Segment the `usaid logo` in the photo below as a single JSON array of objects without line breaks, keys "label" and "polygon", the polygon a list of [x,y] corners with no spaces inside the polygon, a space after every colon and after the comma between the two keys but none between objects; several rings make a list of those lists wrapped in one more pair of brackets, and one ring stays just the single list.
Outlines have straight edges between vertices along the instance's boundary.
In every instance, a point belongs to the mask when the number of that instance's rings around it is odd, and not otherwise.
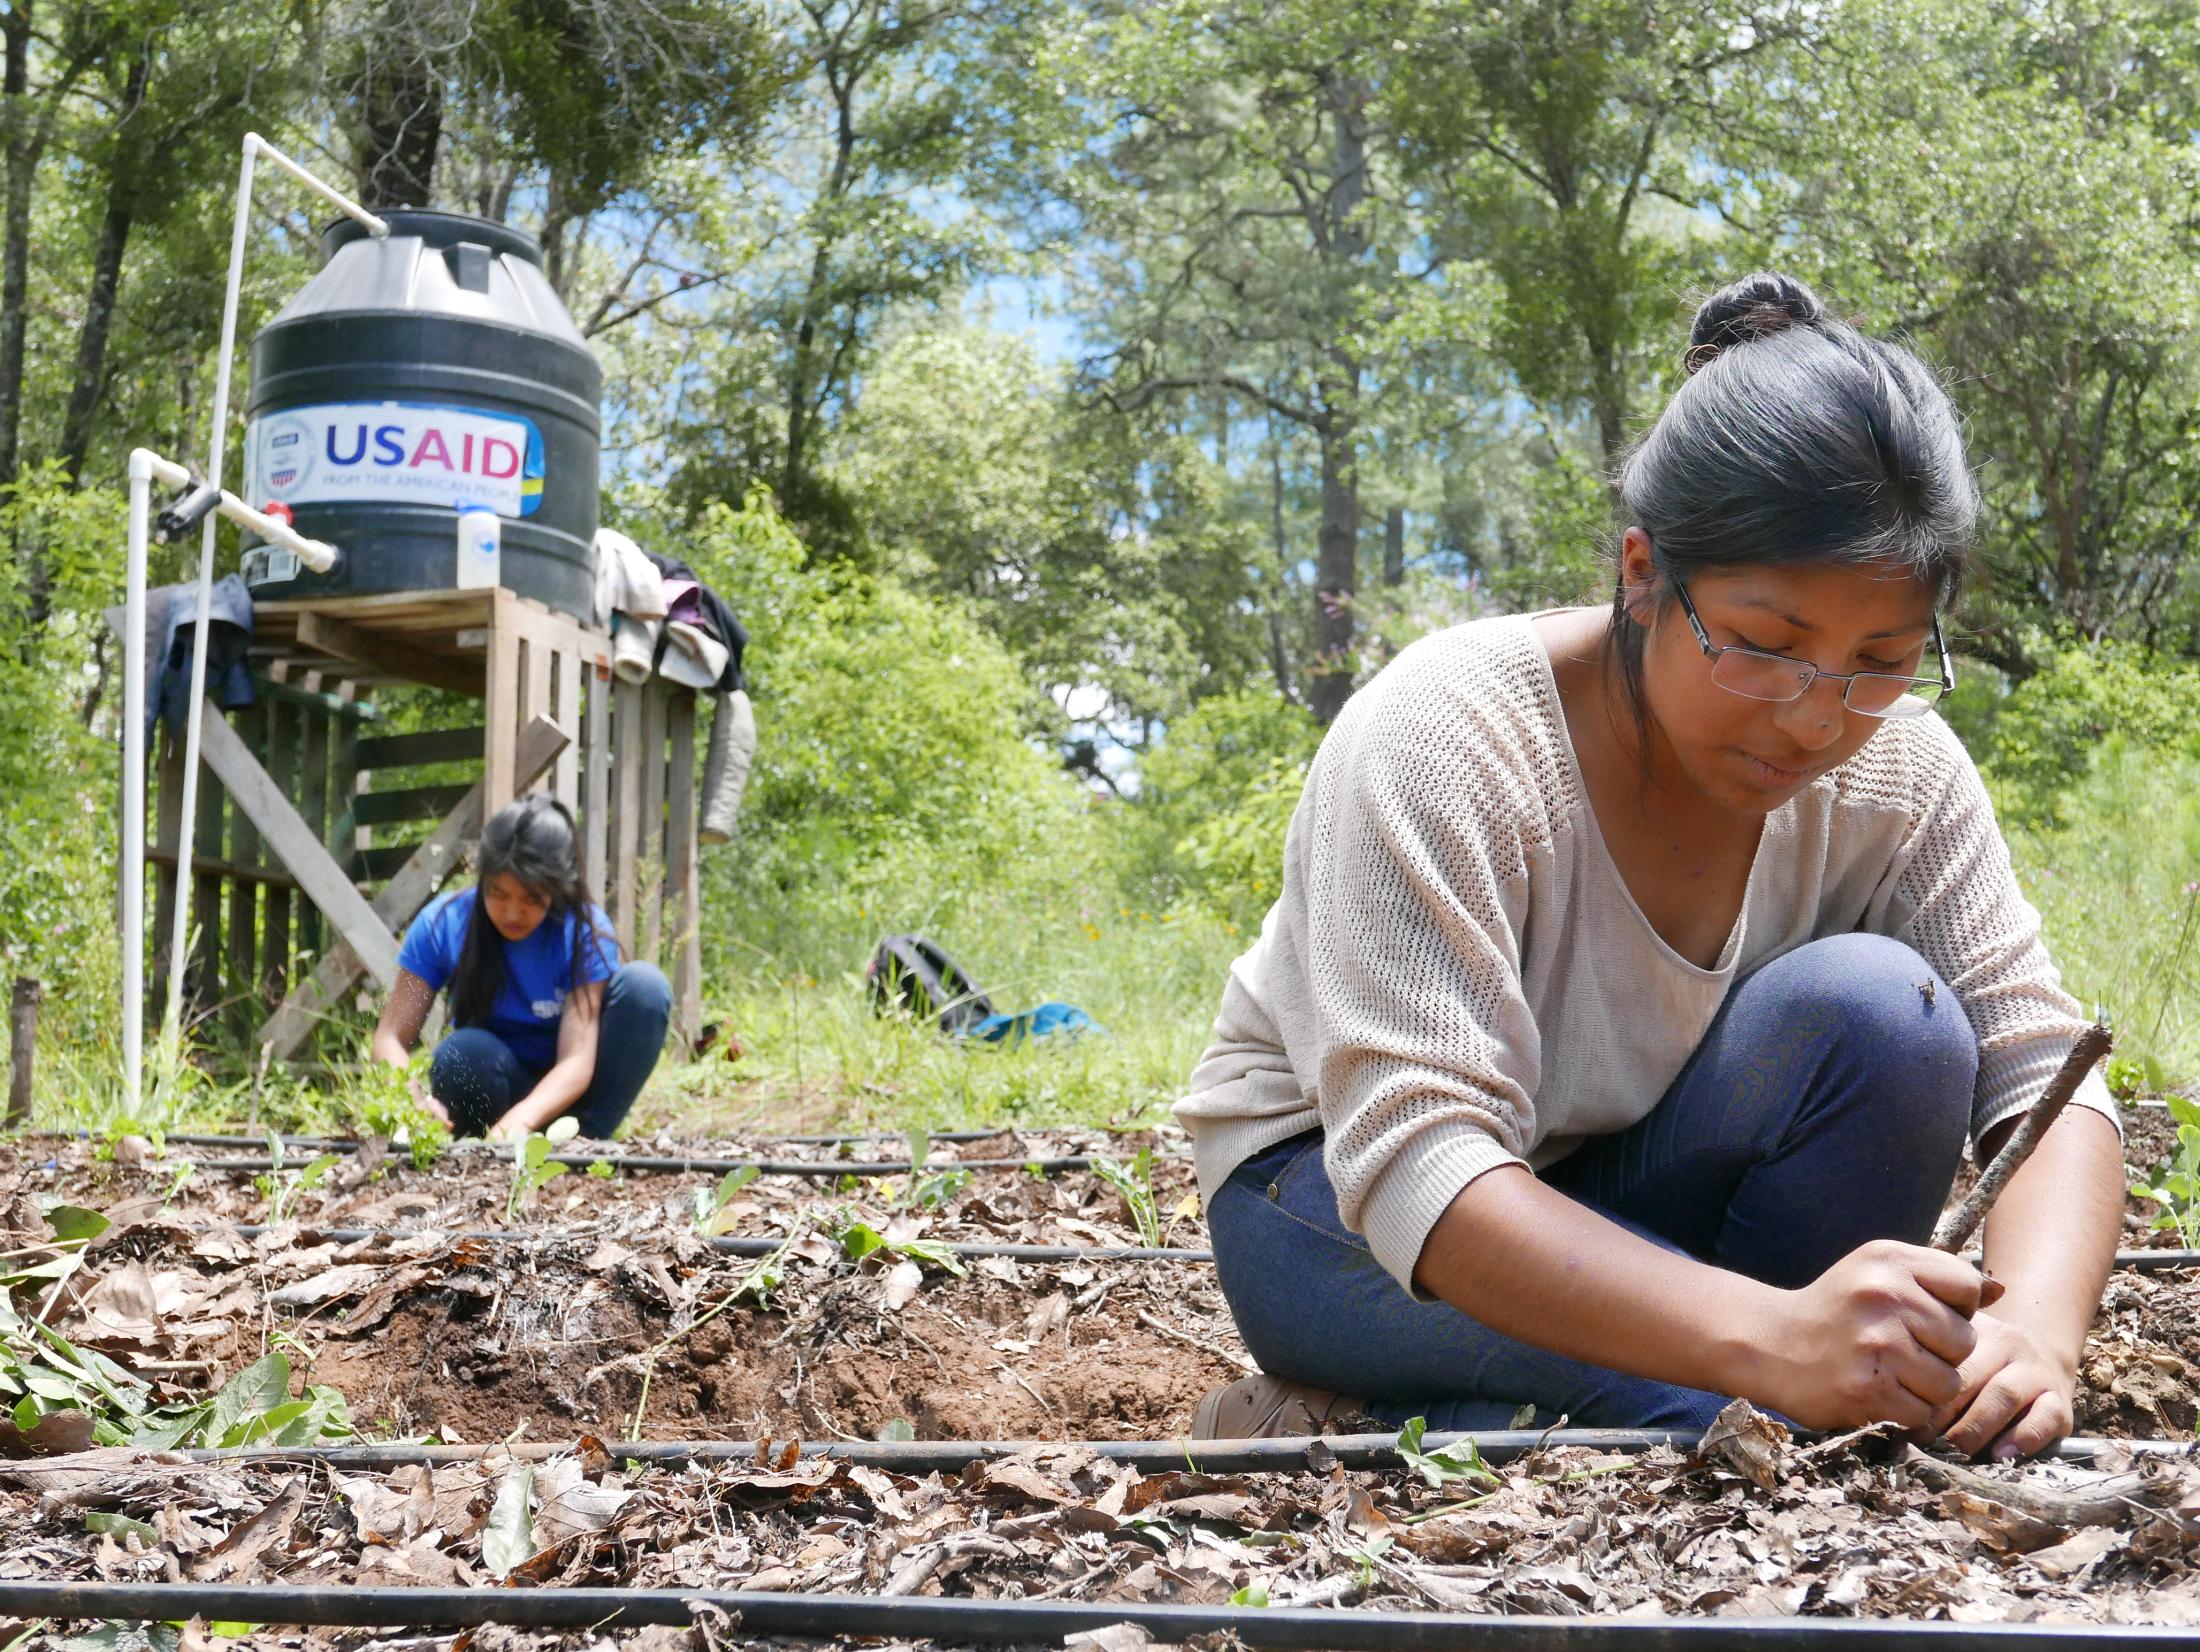
[{"label": "usaid logo", "polygon": [[249,488],[255,505],[273,499],[287,504],[374,501],[454,507],[465,500],[486,505],[508,518],[530,515],[539,507],[546,471],[543,439],[533,422],[523,417],[441,405],[386,402],[289,408],[253,421],[247,436]]}]

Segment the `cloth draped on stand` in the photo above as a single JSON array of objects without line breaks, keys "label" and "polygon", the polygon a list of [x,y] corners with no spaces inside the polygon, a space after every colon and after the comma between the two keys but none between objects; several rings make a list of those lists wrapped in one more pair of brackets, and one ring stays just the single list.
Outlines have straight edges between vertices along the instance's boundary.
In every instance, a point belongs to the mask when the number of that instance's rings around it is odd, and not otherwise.
[{"label": "cloth draped on stand", "polygon": [[699,806],[698,838],[706,846],[729,840],[754,756],[757,733],[742,666],[748,635],[729,605],[683,561],[646,551],[627,535],[605,528],[596,535],[598,620],[613,630],[614,673],[629,683],[642,683],[655,673],[671,682],[713,694],[716,701]]},{"label": "cloth draped on stand", "polygon": [[[146,730],[149,742],[158,721],[164,714],[172,732],[181,735],[188,711],[193,648],[198,608],[195,582],[153,588],[146,593],[144,640],[147,652]],[[242,577],[231,573],[212,585],[209,606],[209,642],[205,684],[207,695],[223,710],[241,709],[255,703],[247,656],[253,628],[252,601]]]}]

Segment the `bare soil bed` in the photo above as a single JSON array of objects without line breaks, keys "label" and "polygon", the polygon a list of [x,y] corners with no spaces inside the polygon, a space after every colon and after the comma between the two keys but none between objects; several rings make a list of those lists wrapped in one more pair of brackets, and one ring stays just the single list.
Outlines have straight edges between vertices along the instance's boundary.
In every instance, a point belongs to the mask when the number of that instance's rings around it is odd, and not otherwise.
[{"label": "bare soil bed", "polygon": [[[716,1251],[699,1236],[695,1201],[719,1180],[710,1174],[562,1175],[536,1193],[507,1241],[467,1237],[505,1230],[511,1166],[478,1153],[450,1153],[428,1169],[362,1152],[282,1202],[251,1172],[200,1170],[178,1182],[176,1157],[102,1156],[85,1143],[0,1149],[0,1199],[16,1249],[46,1236],[40,1211],[59,1200],[105,1211],[114,1221],[63,1287],[51,1320],[62,1332],[181,1393],[211,1388],[283,1336],[299,1379],[338,1387],[361,1431],[487,1441],[523,1427],[535,1436],[875,1438],[896,1423],[935,1438],[1166,1438],[1182,1432],[1201,1394],[1250,1366],[1206,1264],[972,1258],[957,1278],[926,1247],[940,1241],[1121,1248],[1142,1242],[1124,1195],[1091,1170],[978,1169],[923,1188],[959,1159],[1041,1160],[1112,1148],[1123,1160],[1151,1141],[1051,1133],[936,1146],[922,1176],[765,1177],[744,1186],[715,1218],[719,1232],[789,1243],[770,1265]],[[2077,1423],[2081,1433],[2191,1438],[2200,1360],[2200,1274],[2176,1271],[2113,1277],[2087,1355]],[[1187,1161],[1164,1140],[1151,1177],[1166,1244],[1204,1246]],[[789,1148],[740,1141],[679,1147],[686,1156],[793,1156]],[[858,1265],[843,1239],[862,1229],[881,1244]],[[359,1228],[399,1235],[341,1242],[323,1234]],[[760,1265],[784,1275],[775,1289],[756,1288]],[[251,1238],[230,1227],[284,1218]]]}]

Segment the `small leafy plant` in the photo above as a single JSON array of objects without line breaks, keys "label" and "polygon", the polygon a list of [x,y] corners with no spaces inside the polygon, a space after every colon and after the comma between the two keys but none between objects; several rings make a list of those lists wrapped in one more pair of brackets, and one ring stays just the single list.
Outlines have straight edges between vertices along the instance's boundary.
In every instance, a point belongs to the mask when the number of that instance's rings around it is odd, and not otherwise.
[{"label": "small leafy plant", "polygon": [[2132,1194],[2155,1202],[2160,1208],[2151,1226],[2157,1230],[2176,1230],[2186,1248],[2200,1247],[2200,1103],[2174,1094],[2164,1098],[2177,1125],[2177,1145],[2170,1155],[2153,1169],[2150,1180],[2132,1185]]},{"label": "small leafy plant", "polygon": [[1150,1248],[1158,1248],[1163,1239],[1152,1179],[1153,1153],[1150,1145],[1142,1148],[1128,1167],[1102,1155],[1092,1160],[1093,1171],[1122,1195],[1143,1245]]},{"label": "small leafy plant", "polygon": [[921,1208],[935,1210],[953,1200],[969,1183],[972,1174],[966,1169],[950,1166],[934,1171],[927,1170],[931,1141],[927,1131],[911,1130],[906,1135],[911,1164],[904,1198],[901,1202]]},{"label": "small leafy plant", "polygon": [[1423,1449],[1426,1426],[1426,1417],[1413,1417],[1404,1424],[1394,1446],[1407,1466],[1420,1476],[1432,1489],[1443,1490],[1447,1485],[1470,1480],[1495,1486],[1501,1483],[1496,1473],[1484,1462],[1474,1441],[1470,1437],[1432,1451]]},{"label": "small leafy plant", "polygon": [[415,1169],[424,1170],[432,1166],[451,1142],[451,1128],[418,1100],[427,1088],[429,1053],[422,1049],[407,1068],[379,1062],[368,1062],[358,1075],[352,1109],[359,1127],[367,1133],[387,1139],[393,1146],[405,1148]]},{"label": "small leafy plant", "polygon": [[728,1214],[729,1208],[740,1192],[760,1175],[759,1167],[746,1163],[728,1171],[713,1190],[697,1189],[694,1198],[694,1224],[696,1231],[708,1237],[720,1236],[730,1230],[734,1221]]},{"label": "small leafy plant", "polygon": [[532,1132],[522,1141],[514,1155],[512,1176],[506,1206],[506,1223],[514,1223],[544,1185],[569,1171],[569,1165],[549,1159],[552,1149],[574,1139],[579,1129],[578,1120],[568,1113],[552,1121],[544,1131]]},{"label": "small leafy plant", "polygon": [[872,1254],[882,1252],[915,1261],[930,1263],[957,1277],[967,1277],[968,1269],[949,1244],[943,1241],[884,1233],[843,1210],[841,1224],[834,1236],[849,1259],[859,1261]]},{"label": "small leafy plant", "polygon": [[316,1186],[341,1162],[337,1154],[321,1153],[296,1170],[287,1169],[283,1141],[277,1133],[270,1130],[267,1134],[270,1156],[270,1170],[255,1177],[255,1185],[269,1203],[269,1225],[280,1225],[292,1213],[299,1198]]}]

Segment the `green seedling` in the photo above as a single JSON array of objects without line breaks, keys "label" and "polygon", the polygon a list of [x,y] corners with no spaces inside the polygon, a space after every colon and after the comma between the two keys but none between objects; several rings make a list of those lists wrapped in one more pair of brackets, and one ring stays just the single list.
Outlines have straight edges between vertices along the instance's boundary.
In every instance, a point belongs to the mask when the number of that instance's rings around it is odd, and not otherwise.
[{"label": "green seedling", "polygon": [[847,1257],[857,1261],[881,1252],[936,1266],[957,1277],[967,1277],[968,1270],[949,1245],[942,1241],[913,1237],[890,1239],[872,1226],[843,1212],[844,1222],[835,1235]]},{"label": "green seedling", "polygon": [[2176,1230],[2186,1248],[2200,1247],[2200,1104],[2182,1096],[2172,1095],[2165,1098],[2172,1116],[2177,1122],[2177,1144],[2169,1156],[2152,1170],[2150,1180],[2132,1185],[2132,1194],[2151,1201],[2160,1207],[2152,1225],[2155,1230]]},{"label": "green seedling", "polygon": [[920,1178],[912,1175],[908,1203],[923,1209],[936,1210],[955,1199],[968,1186],[972,1173],[964,1168],[950,1167],[927,1173]]},{"label": "green seedling", "polygon": [[694,1226],[699,1233],[709,1237],[720,1236],[730,1231],[735,1221],[727,1212],[737,1195],[760,1175],[759,1167],[750,1164],[737,1166],[725,1174],[713,1190],[697,1189],[694,1198]]},{"label": "green seedling", "polygon": [[1494,1486],[1501,1483],[1495,1472],[1484,1462],[1474,1441],[1470,1437],[1433,1451],[1423,1450],[1426,1425],[1425,1417],[1413,1417],[1404,1424],[1394,1446],[1405,1463],[1433,1489],[1442,1490],[1448,1485],[1470,1480]]},{"label": "green seedling", "polygon": [[1270,1603],[1269,1593],[1265,1585],[1258,1583],[1251,1583],[1235,1591],[1229,1598],[1229,1605],[1266,1610]]},{"label": "green seedling", "polygon": [[1376,1578],[1376,1563],[1396,1542],[1388,1533],[1372,1537],[1361,1549],[1348,1552],[1346,1558],[1353,1562],[1355,1567],[1355,1586],[1363,1595],[1373,1588]]},{"label": "green seedling", "polygon": [[578,1121],[569,1114],[553,1120],[545,1131],[532,1132],[523,1140],[514,1156],[512,1176],[506,1206],[506,1223],[515,1223],[540,1189],[549,1182],[567,1173],[569,1165],[551,1161],[549,1155],[554,1147],[570,1141],[578,1134]]},{"label": "green seedling", "polygon": [[1163,1238],[1152,1180],[1153,1153],[1149,1145],[1141,1149],[1128,1168],[1105,1156],[1095,1157],[1092,1163],[1094,1172],[1122,1195],[1143,1244],[1151,1249],[1159,1247]]},{"label": "green seedling", "polygon": [[337,1154],[321,1153],[296,1170],[287,1169],[282,1139],[275,1131],[269,1131],[270,1170],[254,1178],[256,1186],[269,1203],[269,1225],[279,1225],[289,1217],[301,1197],[320,1183],[341,1161]]},{"label": "green seedling", "polygon": [[593,1178],[601,1180],[611,1180],[616,1178],[616,1169],[609,1159],[596,1159],[587,1166],[585,1173]]},{"label": "green seedling", "polygon": [[2147,1090],[2149,1077],[2145,1064],[2122,1053],[2112,1053],[2105,1064],[2104,1073],[2105,1081],[2113,1096],[2128,1106]]},{"label": "green seedling", "polygon": [[360,1128],[406,1150],[414,1169],[430,1169],[452,1140],[450,1127],[418,1099],[427,1093],[429,1052],[422,1049],[405,1068],[379,1062],[367,1062],[353,1082],[357,1088],[350,1108]]}]

